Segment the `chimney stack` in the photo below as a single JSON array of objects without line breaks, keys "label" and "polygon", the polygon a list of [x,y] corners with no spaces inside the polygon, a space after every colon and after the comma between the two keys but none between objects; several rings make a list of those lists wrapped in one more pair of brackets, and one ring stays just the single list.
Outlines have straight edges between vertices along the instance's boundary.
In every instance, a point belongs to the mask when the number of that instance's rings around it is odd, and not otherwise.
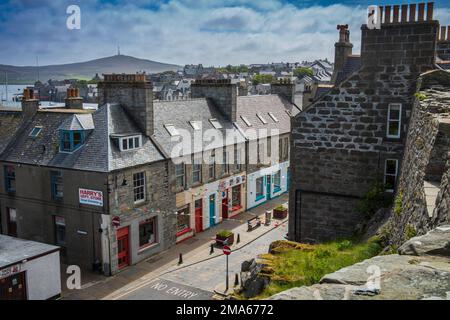
[{"label": "chimney stack", "polygon": [[290,103],[295,104],[295,84],[288,79],[282,79],[278,82],[274,83],[271,84],[271,93],[273,94],[277,94],[283,97],[289,101]]},{"label": "chimney stack", "polygon": [[338,73],[343,69],[348,57],[348,56],[352,55],[353,44],[350,41],[350,31],[348,30],[349,26],[347,25],[338,25],[336,30],[339,30],[339,41],[335,43],[335,51],[334,68],[333,72],[332,81],[334,83],[336,79]]},{"label": "chimney stack", "polygon": [[67,89],[67,96],[65,100],[65,108],[68,109],[77,109],[82,110],[83,108],[83,100],[84,99],[79,96],[79,89],[77,88],[71,88]]},{"label": "chimney stack", "polygon": [[32,89],[25,88],[23,92],[23,97],[21,102],[22,108],[22,112],[23,116],[25,119],[29,119],[33,117],[37,112],[39,108],[39,100],[34,98],[34,90]]},{"label": "chimney stack", "polygon": [[98,83],[98,98],[100,107],[108,103],[112,104],[116,103],[122,106],[130,117],[131,117],[145,135],[150,136],[154,134],[154,121],[153,98],[153,88],[151,82],[147,80],[147,77],[145,73],[127,74],[103,74],[104,80]]},{"label": "chimney stack", "polygon": [[232,84],[230,79],[199,79],[191,84],[191,98],[207,98],[211,99],[214,103],[230,121],[236,121],[237,115],[237,93],[238,89],[236,84]]}]

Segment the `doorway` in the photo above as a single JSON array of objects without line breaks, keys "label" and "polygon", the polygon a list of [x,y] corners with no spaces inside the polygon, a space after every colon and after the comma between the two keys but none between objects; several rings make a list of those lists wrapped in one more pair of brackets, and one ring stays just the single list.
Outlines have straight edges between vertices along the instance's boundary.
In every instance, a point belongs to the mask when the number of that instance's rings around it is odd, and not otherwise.
[{"label": "doorway", "polygon": [[224,219],[228,219],[228,190],[226,190],[223,192],[222,207],[222,218]]},{"label": "doorway", "polygon": [[211,194],[209,198],[210,218],[210,227],[213,227],[216,223],[215,200],[216,199],[215,194]]},{"label": "doorway", "polygon": [[199,200],[195,200],[195,229],[196,233],[202,232],[203,230],[203,223],[202,204],[202,199],[197,199]]},{"label": "doorway", "polygon": [[266,175],[266,199],[269,200],[271,199],[271,175]]},{"label": "doorway", "polygon": [[18,273],[2,279],[0,279],[0,300],[27,300],[26,285],[26,281],[25,270],[24,272]]},{"label": "doorway", "polygon": [[7,233],[8,235],[13,237],[17,237],[17,212],[15,208],[6,208],[7,229]]},{"label": "doorway", "polygon": [[129,261],[129,227],[125,227],[120,229],[117,231],[117,235],[118,257],[118,265],[119,269],[125,268],[125,267],[129,266],[130,262]]}]

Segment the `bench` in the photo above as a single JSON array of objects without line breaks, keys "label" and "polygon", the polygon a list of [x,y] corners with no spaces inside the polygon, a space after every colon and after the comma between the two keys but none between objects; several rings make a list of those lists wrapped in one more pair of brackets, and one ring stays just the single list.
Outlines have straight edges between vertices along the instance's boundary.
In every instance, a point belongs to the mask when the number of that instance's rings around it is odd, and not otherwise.
[{"label": "bench", "polygon": [[256,216],[252,218],[247,221],[248,229],[248,231],[251,231],[255,229],[260,226],[261,226],[261,222],[260,218]]}]

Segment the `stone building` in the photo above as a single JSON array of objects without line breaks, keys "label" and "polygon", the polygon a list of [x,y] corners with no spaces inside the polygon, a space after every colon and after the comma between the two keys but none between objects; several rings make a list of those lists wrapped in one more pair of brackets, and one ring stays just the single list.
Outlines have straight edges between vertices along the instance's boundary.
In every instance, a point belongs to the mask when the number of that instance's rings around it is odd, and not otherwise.
[{"label": "stone building", "polygon": [[292,240],[312,242],[351,236],[362,217],[356,208],[362,197],[377,181],[386,185],[386,192],[392,193],[396,190],[398,177],[402,164],[409,124],[419,75],[435,68],[436,45],[439,22],[433,19],[433,3],[426,4],[382,7],[383,22],[380,29],[369,29],[365,24],[361,28],[361,67],[293,119],[292,128],[291,161],[292,179],[290,193],[290,213],[289,236]]}]

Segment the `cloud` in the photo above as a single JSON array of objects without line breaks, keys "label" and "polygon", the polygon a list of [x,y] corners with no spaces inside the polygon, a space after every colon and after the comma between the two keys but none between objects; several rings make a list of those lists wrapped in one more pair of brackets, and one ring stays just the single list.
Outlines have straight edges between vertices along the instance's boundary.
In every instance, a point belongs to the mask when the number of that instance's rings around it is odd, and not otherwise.
[{"label": "cloud", "polygon": [[[336,24],[350,24],[354,52],[359,53],[360,27],[366,16],[366,6],[337,4],[301,6],[284,1],[266,0],[231,0],[217,1],[203,0],[127,1],[123,0],[45,1],[37,7],[32,0],[21,0],[0,4],[0,38],[2,42],[0,53],[0,64],[33,65],[37,54],[41,64],[55,64],[82,61],[115,54],[120,44],[122,54],[164,62],[180,64],[199,63],[206,65],[218,65],[283,61],[298,61],[325,58],[332,60],[334,56],[334,43],[338,37]],[[66,25],[66,5],[78,2],[81,8],[81,30],[67,30]],[[436,14],[443,24],[450,22],[450,9],[437,9]]]}]

